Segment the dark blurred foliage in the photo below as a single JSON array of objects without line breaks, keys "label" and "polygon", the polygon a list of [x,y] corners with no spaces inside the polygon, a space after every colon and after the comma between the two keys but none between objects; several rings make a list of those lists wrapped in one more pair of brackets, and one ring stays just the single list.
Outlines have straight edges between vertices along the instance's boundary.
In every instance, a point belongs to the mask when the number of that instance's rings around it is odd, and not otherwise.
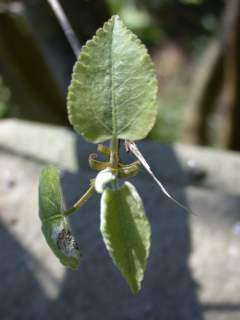
[{"label": "dark blurred foliage", "polygon": [[220,0],[210,1],[212,0],[134,0],[106,0],[107,3],[112,13],[120,14],[125,22],[135,32],[147,43],[158,44],[162,40],[172,40],[190,46],[196,40],[196,37],[200,37],[204,35],[208,36],[212,34],[217,28],[220,16],[223,9],[224,1]]},{"label": "dark blurred foliage", "polygon": [[[82,46],[112,14],[118,14],[130,29],[137,34],[148,47],[155,64],[160,87],[159,110],[159,115],[155,126],[149,137],[162,142],[172,142],[178,140],[181,127],[181,123],[185,121],[183,117],[186,102],[192,94],[189,88],[195,77],[196,65],[208,71],[208,66],[204,66],[199,59],[207,49],[213,38],[217,38],[222,33],[222,17],[225,11],[225,3],[230,5],[237,0],[135,0],[61,0],[60,2]],[[0,117],[7,115],[37,121],[68,125],[65,99],[73,65],[76,59],[68,42],[52,10],[47,1],[37,0],[0,0],[0,75],[3,80],[0,84]],[[213,79],[219,79],[216,74]]]},{"label": "dark blurred foliage", "polygon": [[183,137],[185,142],[196,143],[202,145],[212,145],[237,151],[240,151],[240,49],[240,0],[228,0],[224,9],[219,31],[209,44],[201,62],[199,66],[199,70],[194,80],[193,92],[189,100],[184,117]]},{"label": "dark blurred foliage", "polygon": [[5,86],[1,77],[0,78],[0,118],[2,118],[6,116],[8,112],[8,105],[10,101],[10,90]]},{"label": "dark blurred foliage", "polygon": [[[12,95],[12,102],[9,109],[9,115],[11,116],[39,121],[68,125],[65,102],[66,92],[70,77],[75,57],[55,16],[47,1],[35,0],[29,0],[25,1],[0,1],[0,73],[3,77],[6,85],[10,88]],[[106,7],[102,1],[86,2],[88,1],[73,1],[62,1],[63,7],[78,36],[81,43],[83,43],[93,35],[98,27],[102,25],[104,21],[108,19],[109,15]]]}]

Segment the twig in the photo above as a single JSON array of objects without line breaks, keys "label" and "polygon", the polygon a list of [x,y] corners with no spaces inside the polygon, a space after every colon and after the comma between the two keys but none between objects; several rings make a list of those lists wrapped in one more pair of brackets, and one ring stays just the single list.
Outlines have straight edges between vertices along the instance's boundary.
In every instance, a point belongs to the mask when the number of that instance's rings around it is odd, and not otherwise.
[{"label": "twig", "polygon": [[77,59],[81,48],[81,46],[67,17],[65,13],[58,0],[47,0],[58,20],[61,26],[76,57]]}]

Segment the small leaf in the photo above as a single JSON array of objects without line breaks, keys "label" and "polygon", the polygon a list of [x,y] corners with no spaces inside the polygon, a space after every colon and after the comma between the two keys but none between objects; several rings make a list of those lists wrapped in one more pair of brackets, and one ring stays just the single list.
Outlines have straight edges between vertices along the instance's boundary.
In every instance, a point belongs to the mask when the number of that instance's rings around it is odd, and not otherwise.
[{"label": "small leaf", "polygon": [[75,130],[81,134],[91,142],[96,143],[111,139],[113,137],[123,139],[137,140],[145,137],[151,129],[156,119],[157,111],[157,82],[152,62],[145,47],[136,36],[131,31],[127,29],[118,16],[113,16],[109,21],[104,24],[103,28],[99,29],[94,37],[83,47],[78,60],[75,64],[71,82],[68,93],[68,105],[69,119]]},{"label": "small leaf", "polygon": [[39,214],[42,224],[42,231],[49,246],[54,253],[63,265],[70,267],[74,269],[78,267],[80,259],[80,252],[78,246],[71,233],[70,226],[67,219],[64,215],[64,205],[63,201],[59,175],[57,168],[51,166],[44,168],[40,176],[39,191]]},{"label": "small leaf", "polygon": [[100,227],[105,244],[114,262],[126,279],[133,293],[136,294],[140,289],[143,278],[150,247],[151,230],[150,225],[144,211],[142,201],[135,188],[131,183],[126,182],[123,186],[115,190],[106,189],[103,194],[101,200],[101,225]]}]

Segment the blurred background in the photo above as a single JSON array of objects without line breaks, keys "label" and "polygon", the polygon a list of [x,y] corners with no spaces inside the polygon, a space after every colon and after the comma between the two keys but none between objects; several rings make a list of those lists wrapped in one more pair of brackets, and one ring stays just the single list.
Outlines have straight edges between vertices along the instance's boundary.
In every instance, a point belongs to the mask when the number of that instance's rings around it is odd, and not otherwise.
[{"label": "blurred background", "polygon": [[0,262],[0,320],[61,319],[106,320],[240,320],[240,156],[240,7],[240,0],[63,0],[59,1],[76,35],[81,47],[112,14],[118,14],[129,28],[136,33],[147,47],[155,65],[159,87],[159,111],[156,123],[146,140],[138,143],[157,176],[166,184],[169,191],[182,203],[197,212],[196,216],[186,214],[164,197],[144,171],[133,180],[142,197],[152,226],[152,249],[141,293],[137,297],[133,297],[119,273],[113,265],[103,245],[99,229],[99,195],[94,196],[71,220],[74,232],[85,255],[81,268],[76,272],[63,268],[49,250],[42,236],[38,216],[38,177],[44,165],[53,163],[60,167],[62,174],[62,184],[67,207],[71,206],[87,188],[89,180],[94,174],[88,167],[87,156],[96,149],[74,133],[68,121],[66,107],[66,94],[76,57],[48,0],[0,0]]},{"label": "blurred background", "polygon": [[[209,0],[133,0],[79,1],[69,0],[60,2],[71,23],[81,45],[83,45],[112,14],[119,14],[128,27],[138,35],[148,48],[155,64],[159,83],[159,115],[155,126],[150,134],[149,139],[166,143],[180,141],[223,148],[239,150],[240,146],[238,127],[239,107],[239,72],[238,31],[240,15],[239,1]],[[65,98],[75,57],[53,12],[47,1],[30,0],[24,1],[8,1],[0,0],[0,117],[13,117],[69,126],[66,114]]]}]

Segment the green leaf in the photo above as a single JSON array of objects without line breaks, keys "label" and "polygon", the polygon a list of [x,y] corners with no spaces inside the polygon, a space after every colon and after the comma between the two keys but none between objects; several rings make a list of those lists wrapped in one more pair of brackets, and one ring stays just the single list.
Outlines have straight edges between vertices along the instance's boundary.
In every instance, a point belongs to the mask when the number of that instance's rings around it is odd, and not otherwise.
[{"label": "green leaf", "polygon": [[127,29],[118,16],[113,16],[109,21],[104,24],[103,28],[99,29],[94,37],[83,47],[78,60],[75,64],[71,82],[68,93],[68,105],[69,119],[75,130],[91,142],[96,143],[102,142],[113,137],[121,139],[137,140],[145,137],[152,128],[156,118],[157,112],[157,82],[152,62],[145,47],[136,36],[131,31]]},{"label": "green leaf", "polygon": [[101,200],[101,225],[100,227],[105,244],[114,262],[126,279],[133,293],[136,294],[140,289],[143,278],[150,247],[151,230],[150,225],[144,211],[142,201],[135,188],[131,183],[126,182],[123,186],[116,190],[106,189],[103,194]]},{"label": "green leaf", "polygon": [[69,223],[67,219],[64,215],[64,206],[60,182],[59,173],[56,167],[49,166],[44,168],[40,176],[39,191],[39,214],[42,224],[42,231],[49,246],[54,253],[63,265],[76,269],[79,265],[80,257],[80,252],[77,244],[72,235]]}]

